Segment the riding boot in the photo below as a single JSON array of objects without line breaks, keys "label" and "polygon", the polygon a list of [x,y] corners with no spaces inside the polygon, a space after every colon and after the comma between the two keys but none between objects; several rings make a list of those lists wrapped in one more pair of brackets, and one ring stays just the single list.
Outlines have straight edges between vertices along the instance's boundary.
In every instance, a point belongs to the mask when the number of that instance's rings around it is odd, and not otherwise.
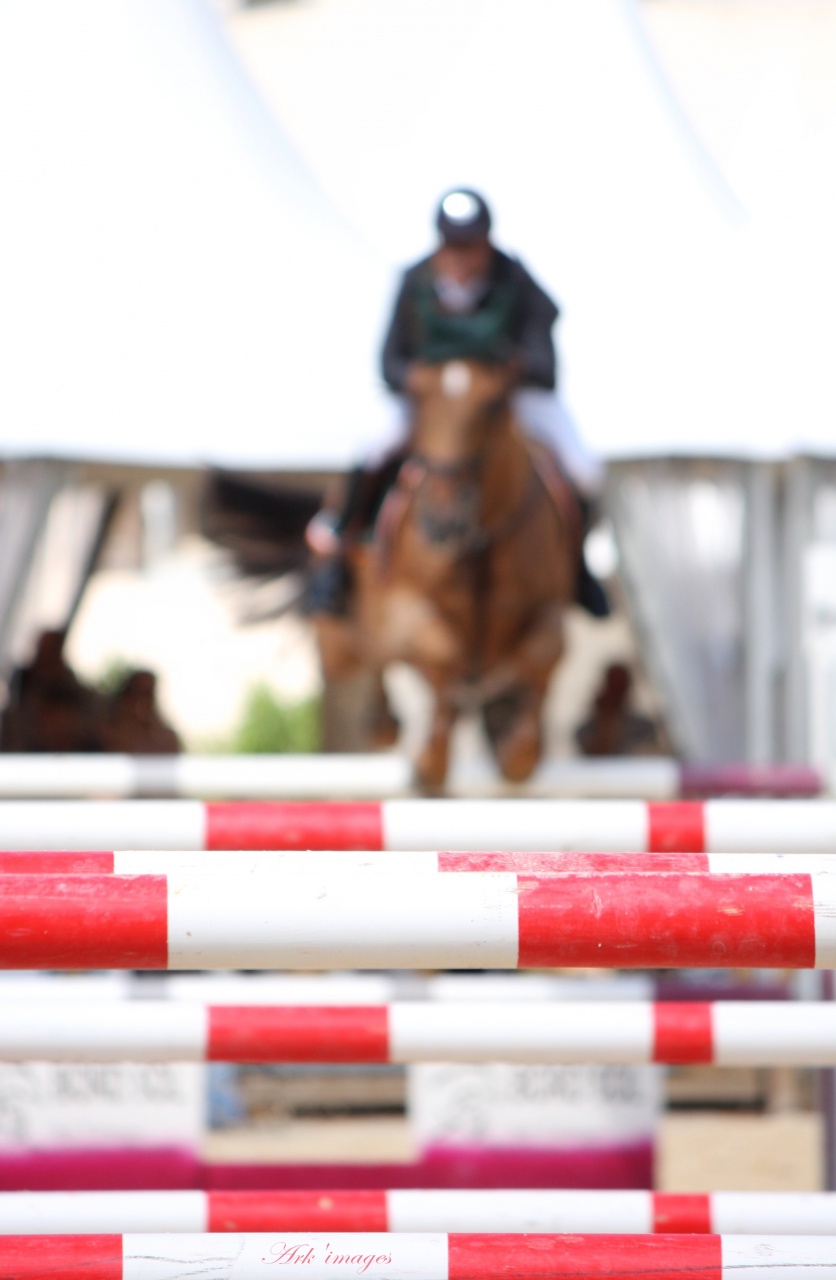
[{"label": "riding boot", "polygon": [[574,601],[596,618],[604,618],[610,615],[610,606],[605,592],[601,584],[592,574],[585,560],[583,546],[585,538],[592,524],[592,500],[583,493],[560,460],[556,452],[548,445],[541,441],[529,440],[528,445],[541,478],[557,509],[563,509],[566,497],[566,488],[570,491],[580,517],[581,546],[576,573]]},{"label": "riding boot", "polygon": [[[601,583],[591,572],[586,562],[582,542],[580,559],[577,573],[575,601],[594,618],[605,618],[611,615],[611,607],[606,593]],[[583,540],[591,527],[592,519],[592,502],[575,489],[576,496],[581,514]]]},{"label": "riding boot", "polygon": [[347,614],[351,596],[352,576],[346,558],[341,551],[328,557],[316,559],[308,570],[306,586],[303,602],[304,612],[310,615],[323,614],[341,618]]},{"label": "riding boot", "polygon": [[385,496],[397,476],[404,455],[400,452],[389,457],[379,466],[368,468],[360,466],[354,467],[348,475],[342,507],[336,513],[320,512],[310,524],[308,542],[318,554],[309,571],[305,602],[307,613],[322,613],[340,617],[347,613],[353,585],[347,552],[350,541],[361,538],[372,526]]},{"label": "riding boot", "polygon": [[304,604],[306,613],[342,617],[347,613],[351,595],[352,579],[347,559],[346,532],[354,521],[358,510],[366,476],[365,469],[359,466],[352,469],[347,478],[342,507],[336,511],[320,510],[308,526],[307,541],[316,554],[308,570]]}]

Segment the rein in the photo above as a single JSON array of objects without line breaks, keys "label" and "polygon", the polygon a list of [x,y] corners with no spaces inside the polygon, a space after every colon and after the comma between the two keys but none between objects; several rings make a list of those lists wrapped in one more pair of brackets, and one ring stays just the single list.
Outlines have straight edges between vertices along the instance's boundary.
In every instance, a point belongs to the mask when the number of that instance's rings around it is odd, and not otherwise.
[{"label": "rein", "polygon": [[490,547],[493,543],[505,540],[519,529],[538,504],[538,499],[545,497],[545,490],[535,467],[531,465],[527,483],[520,501],[504,519],[491,527],[477,529],[477,536],[480,540],[479,549]]}]

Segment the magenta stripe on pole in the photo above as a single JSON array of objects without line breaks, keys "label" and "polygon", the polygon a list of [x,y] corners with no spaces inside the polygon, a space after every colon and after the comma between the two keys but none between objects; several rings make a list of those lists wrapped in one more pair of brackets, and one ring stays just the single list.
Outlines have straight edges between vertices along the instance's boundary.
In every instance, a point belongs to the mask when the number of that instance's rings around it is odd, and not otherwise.
[{"label": "magenta stripe on pole", "polygon": [[822,778],[818,771],[806,765],[778,764],[758,765],[754,764],[697,765],[681,764],[680,769],[680,793],[683,798],[710,798],[724,795],[758,797],[813,798],[821,794],[823,787]]},{"label": "magenta stripe on pole", "polygon": [[758,967],[791,968],[832,967],[836,964],[836,877],[825,875],[570,875],[542,877],[492,873],[399,876],[201,875],[186,872],[164,876],[0,875],[0,968],[82,969],[87,968],[341,968]]},{"label": "magenta stripe on pole", "polygon": [[780,1276],[782,1280],[831,1280],[836,1259],[834,1240],[828,1236],[559,1234],[329,1233],[284,1234],[75,1235],[0,1237],[0,1273],[12,1280],[50,1280],[58,1274],[65,1280],[153,1280],[162,1276],[210,1274],[235,1280],[262,1280],[269,1267],[303,1268],[309,1280],[366,1275],[375,1280],[573,1280],[586,1276],[620,1280],[733,1280],[742,1276]]},{"label": "magenta stripe on pole", "polygon": [[0,1062],[55,1061],[63,1062],[172,1061],[403,1063],[430,1061],[553,1063],[711,1063],[740,1066],[836,1066],[836,1003],[593,1001],[517,1003],[409,1001],[367,1006],[283,1005],[217,1005],[145,1000],[139,1001],[0,1003]]},{"label": "magenta stripe on pole", "polygon": [[378,1191],[315,1190],[311,1191],[236,1191],[20,1192],[0,1193],[0,1234],[68,1234],[144,1232],[456,1232],[505,1233],[518,1231],[589,1233],[745,1234],[836,1235],[836,1193],[757,1193],[670,1194],[639,1191],[422,1190]]}]

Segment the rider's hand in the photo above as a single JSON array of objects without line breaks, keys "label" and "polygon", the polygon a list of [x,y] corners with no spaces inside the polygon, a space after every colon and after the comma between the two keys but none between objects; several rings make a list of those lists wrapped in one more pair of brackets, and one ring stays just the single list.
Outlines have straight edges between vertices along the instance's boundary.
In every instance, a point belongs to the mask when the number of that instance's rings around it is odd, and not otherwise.
[{"label": "rider's hand", "polygon": [[437,370],[431,365],[421,361],[413,361],[408,366],[404,381],[404,387],[408,394],[414,396],[419,396],[428,390],[432,379],[437,376]]}]

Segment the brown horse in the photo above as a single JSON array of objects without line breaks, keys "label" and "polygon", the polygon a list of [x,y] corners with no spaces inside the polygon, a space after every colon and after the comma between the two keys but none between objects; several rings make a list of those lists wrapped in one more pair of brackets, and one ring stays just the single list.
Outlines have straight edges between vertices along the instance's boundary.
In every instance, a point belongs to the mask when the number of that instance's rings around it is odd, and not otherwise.
[{"label": "brown horse", "polygon": [[427,790],[441,789],[446,775],[451,730],[460,711],[480,708],[503,777],[516,783],[530,776],[542,752],[541,712],[548,681],[564,649],[563,612],[573,598],[580,547],[580,521],[571,495],[550,460],[537,458],[537,446],[524,439],[509,409],[509,377],[503,368],[466,361],[423,367],[413,385],[413,415],[408,457],[378,519],[373,542],[353,549],[355,603],[349,619],[317,618],[325,676],[347,675],[366,665],[380,674],[391,661],[408,662],[424,676],[435,696],[430,736],[417,762],[418,779]]}]

